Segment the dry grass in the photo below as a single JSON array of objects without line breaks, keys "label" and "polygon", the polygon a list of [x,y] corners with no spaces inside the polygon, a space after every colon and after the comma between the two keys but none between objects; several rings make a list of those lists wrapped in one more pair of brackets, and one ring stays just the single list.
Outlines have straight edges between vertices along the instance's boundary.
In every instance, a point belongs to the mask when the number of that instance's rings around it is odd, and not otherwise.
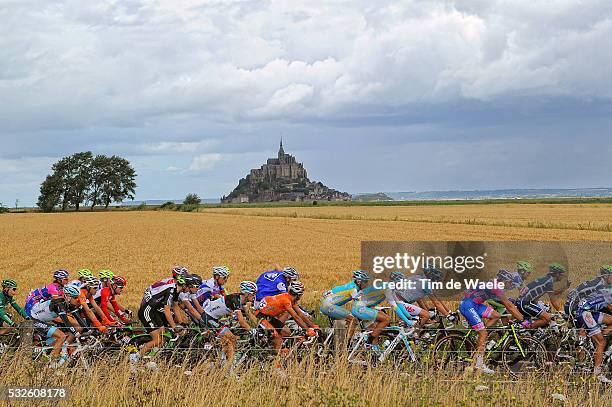
[{"label": "dry grass", "polygon": [[[128,278],[128,286],[121,302],[136,310],[146,285],[169,274],[169,267],[178,262],[206,277],[214,264],[227,264],[234,272],[229,285],[232,291],[241,279],[254,278],[274,262],[293,265],[301,271],[308,290],[305,302],[314,306],[322,291],[346,279],[350,270],[359,266],[361,240],[572,240],[593,241],[612,241],[612,235],[604,226],[612,223],[612,205],[480,205],[476,206],[394,207],[358,207],[226,209],[206,210],[202,213],[157,212],[39,214],[13,214],[0,217],[0,276],[17,278],[22,288],[19,297],[22,302],[28,288],[37,287],[49,281],[52,270],[63,267],[73,270],[83,267],[97,269],[107,267]],[[64,377],[34,377],[29,369],[14,368],[7,377],[6,364],[18,361],[1,360],[2,383],[63,383],[77,391],[72,404],[93,405],[152,404],[239,405],[252,404],[359,405],[363,402],[373,405],[473,405],[477,404],[550,405],[554,385],[540,380],[511,383],[488,383],[492,391],[474,392],[477,380],[469,378],[447,382],[436,376],[425,377],[423,382],[389,372],[372,371],[356,373],[341,366],[330,372],[317,370],[310,366],[291,367],[287,381],[267,373],[247,372],[240,384],[199,367],[194,369],[195,380],[186,382],[181,371],[171,367],[153,375],[133,381],[122,366],[109,374],[106,367],[88,373],[76,372]],[[597,388],[562,384],[559,391],[569,397],[566,405],[610,405],[610,391],[599,393]],[[539,223],[560,228],[533,227]],[[590,271],[581,272],[581,278],[587,278]],[[98,388],[94,383],[106,383]]]}]

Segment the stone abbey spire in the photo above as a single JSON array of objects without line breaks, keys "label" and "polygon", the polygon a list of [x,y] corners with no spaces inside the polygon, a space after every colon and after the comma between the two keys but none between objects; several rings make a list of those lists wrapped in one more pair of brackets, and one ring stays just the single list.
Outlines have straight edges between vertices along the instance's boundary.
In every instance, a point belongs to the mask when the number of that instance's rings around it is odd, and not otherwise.
[{"label": "stone abbey spire", "polygon": [[308,179],[307,172],[302,163],[297,162],[295,157],[284,152],[282,136],[277,158],[269,158],[266,163],[259,168],[252,169],[248,175],[240,180],[238,186],[226,197],[221,198],[223,203],[261,202],[278,201],[329,200],[351,200],[350,194],[331,189],[318,182],[312,182]]}]

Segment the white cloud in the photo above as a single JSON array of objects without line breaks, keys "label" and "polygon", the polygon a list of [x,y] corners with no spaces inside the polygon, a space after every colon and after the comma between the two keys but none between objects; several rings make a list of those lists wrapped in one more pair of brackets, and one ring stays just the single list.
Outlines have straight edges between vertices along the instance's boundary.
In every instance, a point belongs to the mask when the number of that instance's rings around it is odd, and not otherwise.
[{"label": "white cloud", "polygon": [[222,155],[217,153],[209,153],[207,154],[203,154],[193,157],[192,161],[188,169],[189,171],[196,172],[204,171],[212,169],[214,166],[222,160]]}]

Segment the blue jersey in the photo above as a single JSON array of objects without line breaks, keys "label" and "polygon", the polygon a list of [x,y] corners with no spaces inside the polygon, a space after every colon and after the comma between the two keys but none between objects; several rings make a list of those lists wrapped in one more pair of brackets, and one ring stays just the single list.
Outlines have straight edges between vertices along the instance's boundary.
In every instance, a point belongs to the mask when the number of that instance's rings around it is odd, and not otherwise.
[{"label": "blue jersey", "polygon": [[604,310],[612,303],[612,288],[606,288],[593,293],[584,300],[581,305],[579,309],[586,311],[596,312]]},{"label": "blue jersey", "polygon": [[335,287],[328,291],[324,294],[324,298],[327,303],[332,305],[341,306],[347,303],[357,297],[358,290],[356,285],[354,281],[341,285]]},{"label": "blue jersey", "polygon": [[357,291],[355,300],[362,302],[367,307],[373,307],[383,302],[386,298],[385,294],[385,290],[375,288],[373,284],[361,290]]},{"label": "blue jersey", "polygon": [[535,302],[546,293],[550,293],[554,291],[554,278],[550,275],[546,275],[529,283],[524,287],[520,290],[520,294],[517,301],[526,302]]},{"label": "blue jersey", "polygon": [[282,272],[273,270],[274,271],[268,271],[261,274],[256,281],[257,288],[256,299],[258,301],[267,296],[274,296],[288,291],[287,290],[288,282]]},{"label": "blue jersey", "polygon": [[597,277],[582,283],[568,293],[566,303],[569,310],[575,311],[575,307],[583,300],[592,294],[604,288],[605,286],[603,277]]}]

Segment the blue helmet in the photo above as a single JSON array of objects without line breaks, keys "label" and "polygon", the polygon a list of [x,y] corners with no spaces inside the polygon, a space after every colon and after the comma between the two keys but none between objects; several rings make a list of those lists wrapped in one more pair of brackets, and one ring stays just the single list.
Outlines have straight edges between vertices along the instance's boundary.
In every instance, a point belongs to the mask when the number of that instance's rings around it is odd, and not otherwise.
[{"label": "blue helmet", "polygon": [[442,271],[441,271],[435,267],[426,267],[424,268],[423,269],[424,275],[428,278],[433,281],[440,281],[443,279],[443,275]]},{"label": "blue helmet", "polygon": [[505,269],[500,269],[497,274],[497,279],[507,282],[511,283],[515,289],[521,286],[523,281],[519,273],[517,272],[510,272],[509,270]]},{"label": "blue helmet", "polygon": [[405,275],[399,271],[393,271],[390,275],[390,280],[396,282],[398,282],[406,279]]},{"label": "blue helmet", "polygon": [[70,285],[69,285],[65,287],[63,291],[65,296],[76,298],[80,295],[80,291],[77,287]]},{"label": "blue helmet", "polygon": [[241,293],[246,294],[255,294],[257,291],[257,284],[251,281],[242,281],[239,286],[240,288]]}]

